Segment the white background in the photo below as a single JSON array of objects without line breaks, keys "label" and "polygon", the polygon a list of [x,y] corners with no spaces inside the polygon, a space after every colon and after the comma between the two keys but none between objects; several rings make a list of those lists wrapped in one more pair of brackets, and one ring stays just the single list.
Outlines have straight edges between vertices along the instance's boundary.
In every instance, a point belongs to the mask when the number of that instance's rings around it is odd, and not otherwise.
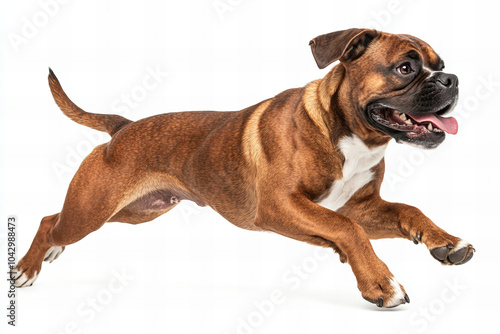
[{"label": "white background", "polygon": [[[376,252],[406,288],[412,303],[390,310],[380,310],[362,299],[349,266],[340,264],[337,255],[317,253],[315,247],[269,233],[249,232],[236,228],[209,209],[185,203],[168,214],[144,225],[109,224],[67,249],[55,263],[45,265],[35,286],[18,291],[18,328],[8,328],[9,333],[369,333],[498,333],[498,264],[498,192],[500,184],[497,170],[500,79],[498,9],[493,1],[268,1],[263,0],[117,1],[71,1],[43,10],[48,0],[4,1],[1,10],[0,70],[1,202],[2,269],[6,267],[5,236],[7,214],[18,215],[19,258],[26,253],[42,217],[60,211],[69,181],[86,152],[97,143],[107,141],[107,136],[67,120],[54,103],[47,84],[48,65],[55,71],[69,96],[88,112],[121,113],[134,120],[164,112],[184,110],[239,110],[292,87],[298,87],[327,74],[316,67],[307,42],[316,35],[353,27],[373,27],[393,33],[410,33],[430,43],[446,62],[446,71],[459,75],[461,99],[455,112],[460,127],[458,135],[449,137],[437,150],[425,152],[391,142],[386,155],[387,175],[382,192],[385,199],[414,204],[447,231],[472,242],[477,251],[472,261],[461,267],[443,267],[431,257],[425,247],[403,240],[373,241]],[[1,279],[2,327],[7,328],[5,313],[7,284]],[[147,91],[142,82],[155,83],[148,76],[153,71],[167,72]],[[264,301],[281,292],[278,305]],[[121,283],[115,279],[117,271],[130,277]],[[213,3],[229,6],[224,13],[216,10]],[[132,107],[124,103],[126,94],[133,97]],[[293,266],[299,266],[304,274],[291,273]],[[25,38],[19,46],[12,42],[12,38]]]}]

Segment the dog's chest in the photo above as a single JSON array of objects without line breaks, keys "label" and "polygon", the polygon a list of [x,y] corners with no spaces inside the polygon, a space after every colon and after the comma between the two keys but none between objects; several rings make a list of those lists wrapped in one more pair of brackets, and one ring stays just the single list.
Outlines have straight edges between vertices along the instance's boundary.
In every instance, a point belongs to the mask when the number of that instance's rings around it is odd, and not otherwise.
[{"label": "dog's chest", "polygon": [[336,210],[340,208],[351,198],[354,193],[372,180],[374,175],[371,169],[380,162],[384,155],[387,145],[380,146],[372,148],[367,147],[361,139],[355,135],[342,138],[339,143],[339,147],[345,158],[342,173],[342,179],[334,181],[332,186],[318,204],[332,210]]}]

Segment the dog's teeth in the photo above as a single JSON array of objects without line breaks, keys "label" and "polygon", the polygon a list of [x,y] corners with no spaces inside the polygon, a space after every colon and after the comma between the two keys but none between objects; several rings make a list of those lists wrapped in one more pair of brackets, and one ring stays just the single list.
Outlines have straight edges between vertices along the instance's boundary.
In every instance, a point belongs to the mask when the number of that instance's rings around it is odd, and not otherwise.
[{"label": "dog's teeth", "polygon": [[404,122],[407,124],[412,125],[412,123],[411,119],[408,119]]},{"label": "dog's teeth", "polygon": [[405,114],[404,113],[400,113],[399,116],[402,120],[406,121],[406,119],[407,119]]},{"label": "dog's teeth", "polygon": [[433,129],[433,127],[431,123],[429,123],[427,127],[429,131],[432,131]]}]

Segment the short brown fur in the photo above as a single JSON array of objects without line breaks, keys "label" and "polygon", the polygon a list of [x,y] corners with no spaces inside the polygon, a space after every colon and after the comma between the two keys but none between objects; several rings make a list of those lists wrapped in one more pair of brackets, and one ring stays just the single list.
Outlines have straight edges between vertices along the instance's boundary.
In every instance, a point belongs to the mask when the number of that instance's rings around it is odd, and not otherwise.
[{"label": "short brown fur", "polygon": [[[303,88],[290,89],[272,98],[237,112],[189,112],[162,114],[133,122],[122,117],[86,113],[71,102],[62,89],[55,75],[51,72],[49,82],[54,98],[64,113],[77,122],[112,134],[111,142],[99,146],[85,159],[72,180],[61,212],[44,218],[28,253],[19,263],[17,270],[31,277],[40,270],[45,255],[52,246],[66,246],[76,242],[109,221],[119,221],[134,224],[149,221],[169,211],[180,201],[185,199],[211,207],[236,226],[251,230],[271,231],[311,244],[336,249],[342,261],[350,264],[358,282],[358,286],[364,298],[381,306],[396,293],[386,279],[393,275],[374,252],[369,239],[388,238],[404,238],[423,242],[430,249],[450,244],[455,245],[461,240],[441,230],[417,209],[408,205],[384,202],[380,197],[379,192],[384,172],[384,160],[374,167],[375,178],[363,187],[336,213],[316,203],[326,195],[334,182],[342,178],[342,170],[345,158],[338,147],[340,138],[355,134],[369,147],[384,145],[392,138],[374,129],[358,113],[358,108],[376,94],[391,94],[386,79],[362,64],[385,64],[406,49],[416,49],[431,65],[436,66],[438,56],[418,39],[381,33],[366,49],[362,57],[354,60],[347,71],[344,61],[337,65],[322,79],[311,82]],[[350,40],[338,43],[352,43],[353,36],[359,36],[359,31],[341,35]],[[321,57],[324,64],[332,61]]]}]

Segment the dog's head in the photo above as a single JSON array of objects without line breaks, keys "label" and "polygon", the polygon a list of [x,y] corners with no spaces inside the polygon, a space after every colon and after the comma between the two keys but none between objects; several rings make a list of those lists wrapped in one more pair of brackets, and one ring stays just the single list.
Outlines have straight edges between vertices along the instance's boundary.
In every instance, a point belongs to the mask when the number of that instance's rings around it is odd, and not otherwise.
[{"label": "dog's head", "polygon": [[397,35],[364,29],[350,29],[316,37],[310,43],[318,67],[324,68],[338,59],[346,70],[344,82],[350,90],[346,97],[356,117],[362,117],[367,128],[392,137],[398,142],[404,142],[425,148],[434,148],[443,142],[446,133],[455,134],[459,128],[454,117],[442,117],[452,111],[458,100],[458,77],[443,72],[444,62],[428,44],[417,38],[407,35]]}]

